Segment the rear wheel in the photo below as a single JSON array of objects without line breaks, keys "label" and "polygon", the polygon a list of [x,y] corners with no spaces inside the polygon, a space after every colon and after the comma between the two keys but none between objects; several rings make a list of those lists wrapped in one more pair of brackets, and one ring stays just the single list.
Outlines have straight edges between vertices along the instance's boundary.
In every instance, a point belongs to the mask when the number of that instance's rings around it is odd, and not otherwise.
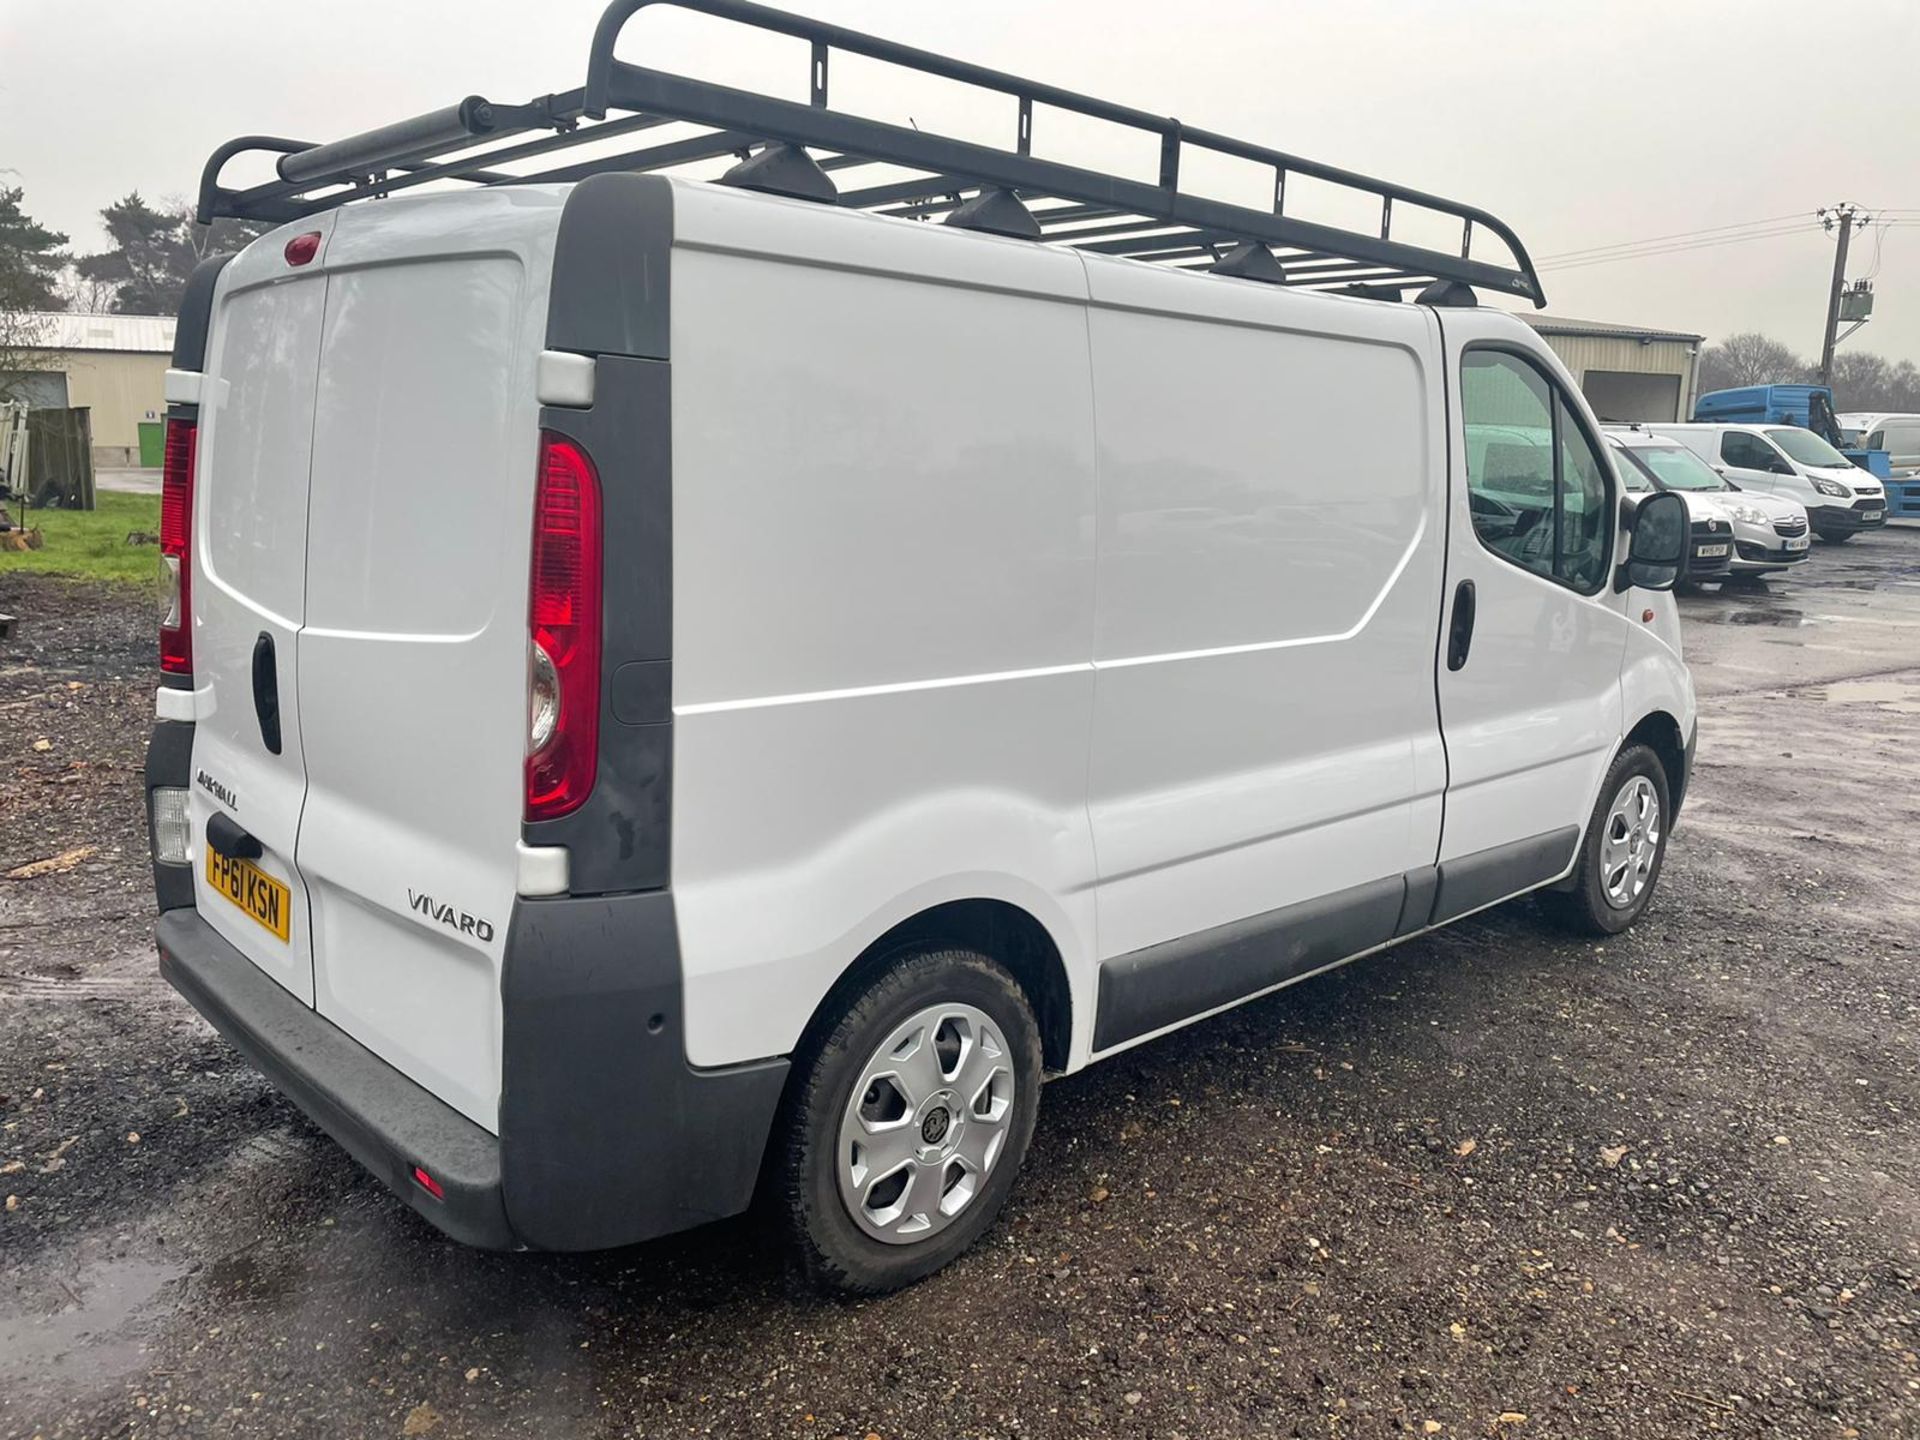
[{"label": "rear wheel", "polygon": [[1610,935],[1626,930],[1651,902],[1663,863],[1671,812],[1667,773],[1651,748],[1637,744],[1623,751],[1611,766],[1590,819],[1569,889],[1543,892],[1542,904],[1557,922],[1581,934]]},{"label": "rear wheel", "polygon": [[928,949],[901,958],[848,1003],[838,1022],[800,1056],[776,1132],[774,1204],[804,1277],[817,1287],[859,1294],[885,1293],[925,1277],[959,1255],[992,1223],[1014,1180],[1031,1138],[1041,1078],[1041,1044],[1031,1010],[1018,984],[988,957],[964,949]]}]

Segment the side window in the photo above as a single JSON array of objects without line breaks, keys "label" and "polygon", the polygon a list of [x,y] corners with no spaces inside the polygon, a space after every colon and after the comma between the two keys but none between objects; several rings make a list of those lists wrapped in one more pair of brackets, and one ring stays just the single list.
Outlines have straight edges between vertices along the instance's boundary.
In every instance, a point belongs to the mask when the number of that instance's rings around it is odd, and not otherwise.
[{"label": "side window", "polygon": [[1772,466],[1775,458],[1770,448],[1756,436],[1743,432],[1732,431],[1722,434],[1721,457],[1728,466],[1765,472]]},{"label": "side window", "polygon": [[1573,419],[1570,407],[1540,371],[1519,357],[1495,350],[1470,350],[1463,356],[1461,378],[1463,431],[1466,444],[1469,506],[1477,535],[1486,546],[1517,565],[1587,592],[1599,589],[1608,571],[1613,528],[1606,464]]},{"label": "side window", "polygon": [[1612,518],[1604,460],[1597,454],[1563,398],[1556,395],[1555,425],[1559,443],[1560,474],[1559,483],[1562,517],[1556,573],[1563,581],[1582,591],[1596,591],[1605,581],[1611,563]]}]

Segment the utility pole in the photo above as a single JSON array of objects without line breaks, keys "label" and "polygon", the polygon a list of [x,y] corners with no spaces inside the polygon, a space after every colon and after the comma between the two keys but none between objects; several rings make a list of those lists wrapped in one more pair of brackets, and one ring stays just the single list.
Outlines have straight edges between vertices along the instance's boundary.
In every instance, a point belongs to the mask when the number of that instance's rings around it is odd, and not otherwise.
[{"label": "utility pole", "polygon": [[1851,231],[1861,214],[1854,204],[1844,203],[1834,207],[1823,207],[1817,214],[1825,229],[1832,231],[1838,226],[1836,258],[1830,289],[1819,371],[1819,384],[1830,385]]}]

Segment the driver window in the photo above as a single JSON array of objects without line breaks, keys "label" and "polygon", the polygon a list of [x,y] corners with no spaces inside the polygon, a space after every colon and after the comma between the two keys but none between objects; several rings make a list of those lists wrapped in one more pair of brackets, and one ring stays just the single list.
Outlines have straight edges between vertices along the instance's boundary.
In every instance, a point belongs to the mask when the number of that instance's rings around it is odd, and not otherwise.
[{"label": "driver window", "polygon": [[1770,447],[1758,437],[1744,432],[1733,431],[1722,434],[1721,457],[1726,464],[1738,468],[1764,472],[1773,467],[1775,457]]},{"label": "driver window", "polygon": [[1605,463],[1573,419],[1571,409],[1540,370],[1517,356],[1494,349],[1467,350],[1461,368],[1462,417],[1467,456],[1468,500],[1476,532],[1484,545],[1513,563],[1587,593],[1600,589],[1610,564],[1611,518]]}]

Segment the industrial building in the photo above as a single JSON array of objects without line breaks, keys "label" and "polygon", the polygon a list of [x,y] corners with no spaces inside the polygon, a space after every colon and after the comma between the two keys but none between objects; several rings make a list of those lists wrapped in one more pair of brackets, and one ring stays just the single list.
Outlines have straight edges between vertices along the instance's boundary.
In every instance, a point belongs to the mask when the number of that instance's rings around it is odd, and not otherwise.
[{"label": "industrial building", "polygon": [[164,430],[164,376],[169,364],[176,322],[172,317],[51,312],[32,315],[32,370],[28,373],[24,397],[36,408],[86,407],[91,411],[92,458],[98,467],[158,466],[161,462]]},{"label": "industrial building", "polygon": [[1604,422],[1655,421],[1689,420],[1697,393],[1697,367],[1703,336],[1683,332],[1535,314],[1521,314],[1570,370],[1597,416]]}]

